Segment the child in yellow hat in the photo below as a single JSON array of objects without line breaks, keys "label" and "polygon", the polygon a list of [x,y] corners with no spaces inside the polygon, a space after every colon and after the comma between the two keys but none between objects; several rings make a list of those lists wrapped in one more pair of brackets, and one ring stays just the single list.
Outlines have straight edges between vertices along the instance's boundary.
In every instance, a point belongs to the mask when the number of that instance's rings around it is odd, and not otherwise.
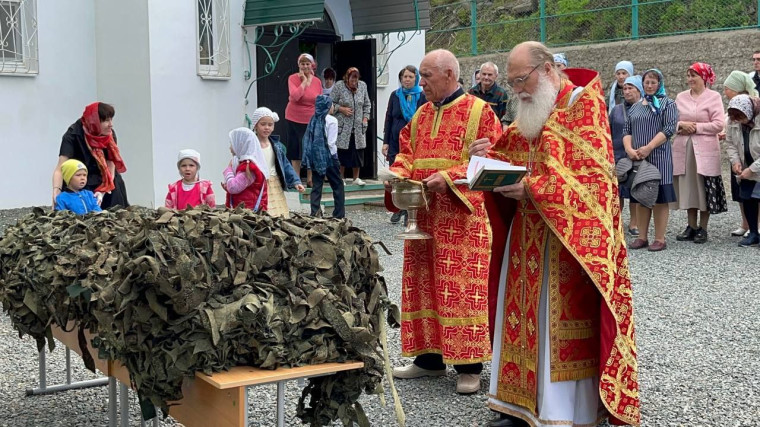
[{"label": "child in yellow hat", "polygon": [[79,215],[84,215],[90,212],[100,212],[102,211],[93,192],[84,188],[87,184],[88,171],[85,165],[81,161],[73,159],[69,159],[61,165],[62,176],[65,187],[61,193],[56,197],[55,210],[69,210]]}]

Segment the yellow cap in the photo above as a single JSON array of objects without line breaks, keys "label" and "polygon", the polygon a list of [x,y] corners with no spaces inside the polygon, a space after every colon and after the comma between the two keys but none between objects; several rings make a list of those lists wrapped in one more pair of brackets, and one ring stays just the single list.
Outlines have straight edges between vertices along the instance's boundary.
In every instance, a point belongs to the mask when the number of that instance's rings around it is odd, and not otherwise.
[{"label": "yellow cap", "polygon": [[65,185],[67,185],[72,176],[78,171],[83,169],[87,170],[86,166],[80,161],[75,159],[69,159],[64,162],[61,166],[62,175],[63,179]]}]

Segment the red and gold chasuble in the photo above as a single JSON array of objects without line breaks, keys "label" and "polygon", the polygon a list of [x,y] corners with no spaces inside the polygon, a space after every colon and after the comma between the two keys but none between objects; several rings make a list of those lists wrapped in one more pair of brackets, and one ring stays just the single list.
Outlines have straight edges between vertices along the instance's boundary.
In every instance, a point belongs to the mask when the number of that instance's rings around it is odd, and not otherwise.
[{"label": "red and gold chasuble", "polygon": [[[490,155],[530,168],[531,174],[525,178],[529,199],[517,203],[512,222],[503,317],[502,349],[499,371],[496,399],[525,407],[537,415],[537,392],[539,301],[542,283],[548,283],[548,297],[551,382],[566,381],[600,376],[599,395],[607,411],[616,419],[636,426],[640,422],[638,376],[632,307],[632,291],[622,224],[609,127],[598,73],[589,70],[567,69],[566,73],[573,81],[585,87],[574,102],[570,103],[571,95],[576,86],[568,80],[562,81],[555,109],[545,124],[540,139],[531,141],[522,136],[515,125],[511,126],[493,148]],[[489,202],[489,216],[492,222],[511,220],[495,213]]]},{"label": "red and gold chasuble", "polygon": [[422,180],[437,172],[441,173],[449,184],[449,190],[444,194],[431,193],[428,210],[418,210],[419,227],[432,235],[434,239],[405,241],[402,281],[402,323],[401,327],[402,353],[405,357],[427,353],[439,353],[446,364],[465,364],[490,360],[491,352],[488,321],[488,277],[491,241],[491,235],[483,204],[483,193],[469,191],[466,185],[455,185],[452,181],[465,177],[469,160],[468,149],[471,142],[479,138],[488,138],[494,143],[501,134],[501,125],[495,114],[484,101],[466,94],[441,107],[436,107],[430,102],[422,106],[400,134],[400,152],[390,169],[402,176],[417,180]]}]

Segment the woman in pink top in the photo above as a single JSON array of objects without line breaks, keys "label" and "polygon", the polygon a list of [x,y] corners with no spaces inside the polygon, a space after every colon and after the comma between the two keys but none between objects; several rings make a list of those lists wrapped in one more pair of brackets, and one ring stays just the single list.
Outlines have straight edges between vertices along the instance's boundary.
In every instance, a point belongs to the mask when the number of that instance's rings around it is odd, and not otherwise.
[{"label": "woman in pink top", "polygon": [[710,64],[696,62],[687,70],[687,82],[690,89],[679,93],[676,98],[679,115],[677,135],[674,139],[672,148],[673,162],[674,188],[677,194],[677,201],[670,204],[672,209],[683,209],[688,211],[688,224],[684,231],[676,237],[678,241],[693,241],[697,243],[707,242],[707,227],[710,214],[727,212],[727,202],[721,175],[721,158],[718,134],[724,130],[725,116],[721,95],[708,87],[716,80]]},{"label": "woman in pink top", "polygon": [[[310,54],[304,53],[298,57],[299,72],[290,75],[288,79],[289,99],[285,112],[286,126],[286,136],[287,156],[297,174],[300,175],[302,152],[302,141],[308,124],[315,111],[316,97],[322,94],[322,82],[314,74],[316,63]],[[307,185],[311,186],[310,173],[307,179]]]}]

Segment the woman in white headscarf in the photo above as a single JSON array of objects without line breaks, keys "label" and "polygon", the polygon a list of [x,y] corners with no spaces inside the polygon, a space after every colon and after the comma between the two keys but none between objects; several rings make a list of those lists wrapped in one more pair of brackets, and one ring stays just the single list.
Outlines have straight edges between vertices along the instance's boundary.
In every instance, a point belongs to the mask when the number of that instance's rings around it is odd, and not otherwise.
[{"label": "woman in white headscarf", "polygon": [[224,178],[222,184],[227,194],[225,205],[229,208],[236,207],[242,204],[245,208],[257,211],[266,210],[268,205],[267,190],[267,179],[269,171],[263,152],[256,136],[251,129],[243,127],[232,130],[229,134],[230,142],[230,150],[233,156],[228,166],[223,173]]},{"label": "woman in white headscarf", "polygon": [[612,114],[612,109],[617,105],[624,103],[624,96],[623,92],[625,81],[627,78],[634,75],[634,69],[633,64],[629,61],[621,61],[615,65],[615,80],[610,87],[608,94],[608,99],[607,103],[608,109],[608,115]]},{"label": "woman in white headscarf", "polygon": [[279,140],[279,136],[272,134],[275,124],[279,120],[279,116],[268,108],[260,106],[252,115],[253,130],[257,137],[269,171],[267,178],[267,194],[268,202],[266,211],[272,216],[289,217],[289,210],[284,192],[284,188],[293,188],[302,193],[305,189],[297,174],[285,155],[286,149]]}]

